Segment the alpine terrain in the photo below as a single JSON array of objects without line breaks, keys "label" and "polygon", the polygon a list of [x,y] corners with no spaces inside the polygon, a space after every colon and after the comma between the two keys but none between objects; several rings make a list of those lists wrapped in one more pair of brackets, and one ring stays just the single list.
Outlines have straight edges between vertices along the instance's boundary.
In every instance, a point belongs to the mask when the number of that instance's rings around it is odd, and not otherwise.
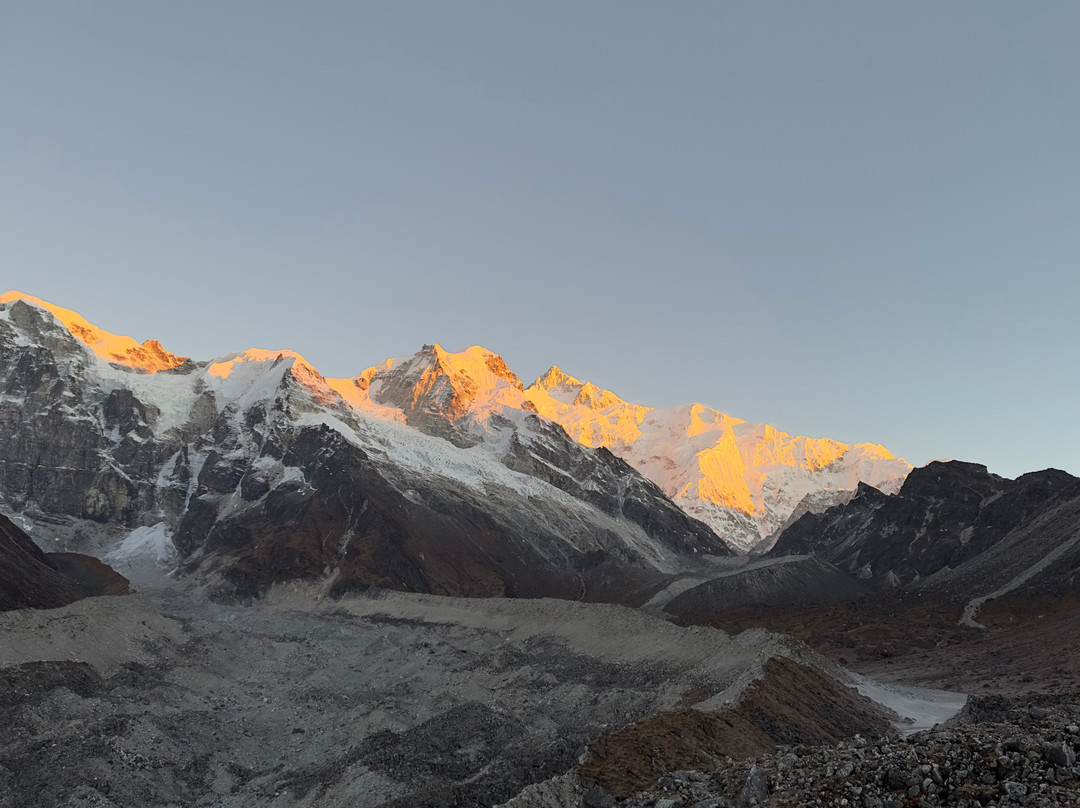
[{"label": "alpine terrain", "polygon": [[0,718],[0,807],[12,806],[651,806],[905,806],[1060,805],[1080,802],[1080,680],[1075,662],[1080,580],[1080,479],[1053,469],[1006,481],[974,462],[937,462],[915,469],[877,444],[795,436],[696,403],[664,410],[635,404],[553,367],[527,387],[496,353],[477,346],[453,353],[436,344],[370,366],[350,378],[327,378],[295,351],[252,349],[199,360],[98,328],[77,313],[19,292],[0,295]]}]

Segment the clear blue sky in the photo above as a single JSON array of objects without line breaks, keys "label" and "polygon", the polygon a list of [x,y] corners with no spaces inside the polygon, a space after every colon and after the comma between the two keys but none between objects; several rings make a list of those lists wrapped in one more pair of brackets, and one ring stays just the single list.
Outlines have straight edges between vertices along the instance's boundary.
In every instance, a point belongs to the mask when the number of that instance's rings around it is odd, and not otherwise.
[{"label": "clear blue sky", "polygon": [[77,310],[100,326],[204,359],[249,347],[298,349],[328,376],[345,376],[435,340],[452,350],[479,343],[499,352],[527,382],[554,363],[634,401],[661,406],[697,401],[796,433],[882,443],[918,465],[936,456],[976,460],[1007,476],[1053,465],[1080,474],[1080,315],[1080,3],[1016,2],[346,2],[28,2],[0,4],[0,287],[20,289]]}]

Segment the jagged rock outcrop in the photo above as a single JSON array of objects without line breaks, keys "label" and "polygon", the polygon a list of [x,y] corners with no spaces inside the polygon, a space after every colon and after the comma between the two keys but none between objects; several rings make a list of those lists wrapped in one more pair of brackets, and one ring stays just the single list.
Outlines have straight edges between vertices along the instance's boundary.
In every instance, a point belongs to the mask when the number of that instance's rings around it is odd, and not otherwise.
[{"label": "jagged rock outcrop", "polygon": [[[911,472],[898,494],[888,495],[863,484],[851,501],[820,514],[808,513],[782,533],[770,555],[814,553],[843,570],[880,586],[909,586],[919,581],[922,586],[946,587],[946,578],[959,576],[964,565],[978,563],[982,588],[990,581],[1017,574],[1041,561],[1054,547],[1073,540],[1076,524],[1060,516],[1054,529],[1040,532],[1044,540],[1018,544],[1015,539],[1040,520],[1053,519],[1056,511],[1080,499],[1080,480],[1064,472],[1051,469],[1008,480],[989,473],[984,465],[953,461],[932,463]],[[999,555],[1007,549],[1015,556],[1011,564],[1001,565]],[[986,576],[990,566],[998,566],[998,573]],[[959,594],[971,597],[970,589]]]}]

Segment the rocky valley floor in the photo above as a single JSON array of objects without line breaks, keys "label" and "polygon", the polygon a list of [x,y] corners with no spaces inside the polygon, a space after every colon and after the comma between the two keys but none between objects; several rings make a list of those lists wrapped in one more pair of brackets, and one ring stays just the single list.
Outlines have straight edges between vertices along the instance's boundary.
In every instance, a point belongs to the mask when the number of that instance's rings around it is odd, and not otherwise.
[{"label": "rocky valley floor", "polygon": [[[128,569],[152,595],[88,598],[58,609],[0,613],[0,807],[27,806],[495,806],[518,808],[624,805],[636,807],[849,805],[869,807],[1079,804],[1075,750],[1080,746],[1074,658],[1075,609],[1067,602],[990,602],[980,615],[986,630],[957,627],[958,607],[910,600],[732,612],[723,628],[676,625],[658,614],[619,606],[551,600],[461,599],[379,592],[331,601],[313,587],[280,587],[254,606],[224,606],[179,589],[152,566]],[[980,694],[948,727],[929,728],[962,706],[965,692]],[[760,625],[802,638],[788,639]]]},{"label": "rocky valley floor", "polygon": [[733,701],[775,657],[796,662],[805,651],[761,630],[732,637],[708,628],[681,629],[629,608],[556,601],[466,600],[391,594],[319,604],[310,591],[292,595],[283,591],[256,607],[225,607],[182,597],[154,601],[142,595],[86,599],[59,609],[0,614],[0,719],[5,727],[0,744],[0,805],[9,806],[492,805],[511,798],[528,784],[564,774],[578,765],[590,742],[643,718],[710,700],[718,707]]},{"label": "rocky valley floor", "polygon": [[[829,743],[859,731],[876,736],[890,731],[881,709],[832,677],[843,673],[803,646],[759,629],[733,636],[705,627],[684,628],[627,607],[544,600],[466,600],[387,593],[322,602],[316,592],[281,589],[255,607],[222,606],[176,594],[89,598],[59,609],[14,611],[0,615],[0,801],[1,806],[324,806],[533,804],[529,784],[588,783],[598,799],[630,796],[689,763],[709,769],[775,748],[776,741]],[[657,732],[665,736],[662,755],[651,751]],[[820,714],[800,707],[814,702],[831,706]]]}]

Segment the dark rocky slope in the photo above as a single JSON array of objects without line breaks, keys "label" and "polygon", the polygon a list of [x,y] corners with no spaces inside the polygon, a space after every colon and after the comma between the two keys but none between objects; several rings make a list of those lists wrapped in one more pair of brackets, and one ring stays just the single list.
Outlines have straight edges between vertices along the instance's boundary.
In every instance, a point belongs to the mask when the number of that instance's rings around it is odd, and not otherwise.
[{"label": "dark rocky slope", "polygon": [[680,806],[715,808],[756,805],[768,808],[855,806],[870,808],[1021,806],[1080,805],[1080,770],[1077,766],[1077,752],[1080,748],[1080,699],[1073,693],[1051,698],[1012,698],[986,697],[974,700],[952,723],[904,738],[859,737],[828,745],[796,744],[752,760],[739,761],[715,771],[674,771],[658,779],[652,787],[621,803],[626,808],[673,808]]},{"label": "dark rocky slope", "polygon": [[733,609],[784,608],[814,604],[857,600],[873,593],[872,588],[819,558],[809,556],[766,566],[759,566],[713,579],[679,594],[663,607],[665,612],[685,622],[703,623]]},{"label": "dark rocky slope", "polygon": [[[784,532],[768,555],[815,553],[841,569],[881,587],[904,587],[938,573],[948,572],[978,557],[991,558],[987,552],[1049,512],[1080,497],[1080,480],[1064,472],[1051,469],[1008,480],[989,473],[985,466],[955,461],[931,463],[911,472],[898,494],[890,496],[862,484],[851,501],[819,514],[807,513]],[[1035,564],[1042,549],[1033,547],[1020,551],[1028,557],[1019,563]],[[1068,525],[1059,525],[1050,542],[1069,540]],[[963,592],[960,597],[973,597],[977,593]]]},{"label": "dark rocky slope", "polygon": [[653,783],[665,772],[705,768],[710,770],[723,760],[753,758],[772,752],[778,744],[828,744],[860,734],[873,737],[887,736],[894,733],[881,706],[816,670],[785,658],[772,658],[764,665],[764,675],[743,693],[736,707],[716,712],[685,709],[653,716],[592,743],[588,760],[577,769],[583,781],[595,783],[614,797],[625,799]]},{"label": "dark rocky slope", "polygon": [[47,554],[41,551],[26,534],[5,516],[0,515],[0,611],[24,608],[56,608],[88,596],[104,594],[126,594],[128,590],[127,581],[95,558],[76,554]]},{"label": "dark rocky slope", "polygon": [[[967,692],[1047,692],[1080,688],[1080,676],[1075,665],[1080,596],[1080,481],[1064,472],[1049,470],[1007,481],[974,464],[949,461],[914,470],[897,496],[887,496],[864,485],[850,502],[817,515],[807,513],[783,534],[772,554],[807,553],[874,588],[860,599],[830,603],[817,592],[805,599],[796,586],[769,599],[738,599],[738,578],[725,577],[697,589],[713,593],[707,599],[690,590],[667,606],[683,621],[737,631],[757,626],[796,636],[830,658],[880,680],[904,682]],[[814,578],[824,586],[830,575],[817,574]]]},{"label": "dark rocky slope", "polygon": [[[228,588],[218,594],[244,599],[261,595],[272,584],[292,580],[315,580],[333,574],[333,596],[371,587],[465,597],[550,597],[640,604],[671,576],[640,566],[613,529],[595,526],[588,537],[595,549],[583,550],[566,541],[556,526],[561,514],[546,501],[528,501],[491,487],[483,498],[473,489],[444,480],[421,480],[385,467],[328,427],[314,427],[301,430],[283,451],[285,466],[303,469],[303,478],[263,490],[254,471],[238,470],[239,484],[230,479],[221,491],[208,490],[194,498],[180,525],[176,541],[188,571],[220,572]],[[234,500],[222,516],[224,499]]]}]

